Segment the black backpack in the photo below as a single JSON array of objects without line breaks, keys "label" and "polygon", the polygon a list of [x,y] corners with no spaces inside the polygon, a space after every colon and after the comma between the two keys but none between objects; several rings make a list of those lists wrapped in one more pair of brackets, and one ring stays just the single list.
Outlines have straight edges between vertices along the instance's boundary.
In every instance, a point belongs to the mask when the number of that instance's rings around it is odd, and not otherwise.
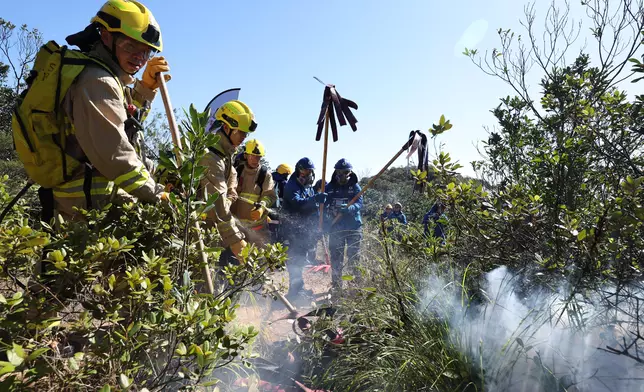
[{"label": "black backpack", "polygon": [[[268,170],[265,166],[261,166],[257,177],[256,184],[260,189],[263,189],[263,184],[265,180]],[[235,168],[237,172],[237,176],[238,184],[239,184],[244,167],[243,163],[238,165]]]}]

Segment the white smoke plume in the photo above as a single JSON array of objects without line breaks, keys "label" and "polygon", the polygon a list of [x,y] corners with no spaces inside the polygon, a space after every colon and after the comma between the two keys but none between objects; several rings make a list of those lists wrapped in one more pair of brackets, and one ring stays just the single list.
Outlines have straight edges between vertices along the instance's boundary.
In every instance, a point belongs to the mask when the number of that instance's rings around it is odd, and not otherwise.
[{"label": "white smoke plume", "polygon": [[430,279],[423,303],[425,309],[450,321],[452,342],[480,368],[486,391],[538,392],[545,391],[618,391],[623,392],[644,391],[644,355],[640,356],[644,340],[639,334],[639,321],[643,316],[639,306],[644,297],[641,288],[604,286],[600,289],[571,297],[565,283],[555,290],[520,295],[519,290],[519,277],[508,272],[506,267],[500,267],[487,274],[483,301],[474,302],[462,297],[462,291],[452,283],[435,276]]}]

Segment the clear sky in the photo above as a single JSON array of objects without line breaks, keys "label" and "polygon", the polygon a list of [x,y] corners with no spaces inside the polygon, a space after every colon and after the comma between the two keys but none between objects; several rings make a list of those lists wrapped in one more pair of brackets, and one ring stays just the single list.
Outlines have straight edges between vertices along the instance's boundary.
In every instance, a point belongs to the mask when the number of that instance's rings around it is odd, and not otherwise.
[{"label": "clear sky", "polygon": [[[463,174],[472,174],[469,162],[479,158],[474,144],[487,138],[484,127],[496,124],[490,111],[510,90],[501,80],[484,74],[462,54],[464,46],[484,50],[499,46],[498,27],[518,29],[525,3],[521,0],[456,0],[452,1],[408,0],[397,2],[378,0],[328,0],[324,2],[286,0],[264,1],[148,0],[143,2],[151,9],[161,27],[164,43],[163,54],[169,61],[173,78],[168,85],[174,107],[187,107],[193,102],[201,111],[211,98],[224,89],[241,87],[240,98],[252,107],[259,125],[255,136],[267,146],[267,158],[273,167],[282,162],[293,164],[304,155],[312,158],[321,175],[323,142],[315,142],[316,125],[324,87],[312,78],[335,84],[341,95],[357,102],[358,131],[354,133],[348,126],[339,128],[339,142],[329,142],[329,166],[344,157],[352,162],[358,174],[375,174],[398,150],[411,130],[426,130],[444,114],[455,126],[439,138],[449,152],[464,165]],[[42,31],[46,40],[53,39],[62,44],[67,35],[82,30],[104,2],[99,0],[32,1],[26,2],[3,0],[0,16],[17,24],[25,23]],[[538,20],[541,26],[549,0],[537,0]],[[159,96],[153,107],[164,109]],[[402,156],[394,165],[407,164]]]}]

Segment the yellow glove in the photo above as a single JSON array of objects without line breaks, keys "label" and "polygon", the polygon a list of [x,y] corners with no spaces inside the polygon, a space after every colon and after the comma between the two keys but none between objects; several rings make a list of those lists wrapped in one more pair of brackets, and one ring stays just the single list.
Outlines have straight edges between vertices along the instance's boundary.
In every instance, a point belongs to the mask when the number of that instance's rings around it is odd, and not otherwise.
[{"label": "yellow glove", "polygon": [[238,242],[233,244],[230,246],[231,250],[236,257],[238,257],[241,251],[246,245],[247,244],[245,240],[244,241],[243,239]]},{"label": "yellow glove", "polygon": [[261,206],[254,209],[250,212],[250,216],[251,220],[256,221],[260,220],[266,210],[265,209],[265,204],[264,206],[263,202]]},{"label": "yellow glove", "polygon": [[[154,90],[159,87],[157,79],[157,74],[160,72],[168,72],[170,68],[169,67],[167,61],[162,57],[155,57],[149,60],[143,73],[141,82],[145,86],[150,89]],[[171,76],[168,74],[164,74],[164,78],[166,82],[171,81]]]}]

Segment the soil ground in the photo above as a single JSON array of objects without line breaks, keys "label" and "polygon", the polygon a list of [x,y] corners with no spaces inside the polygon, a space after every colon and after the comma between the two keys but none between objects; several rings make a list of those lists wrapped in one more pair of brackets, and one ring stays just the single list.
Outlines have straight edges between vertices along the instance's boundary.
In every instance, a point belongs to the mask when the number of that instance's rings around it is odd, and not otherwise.
[{"label": "soil ground", "polygon": [[[289,315],[288,309],[277,299],[266,298],[259,295],[245,295],[240,304],[235,322],[238,325],[252,325],[259,329],[260,333],[259,340],[260,345],[270,345],[275,342],[296,338],[292,328],[293,319],[277,320]],[[316,272],[305,268],[304,275],[305,289],[313,290],[313,298],[301,298],[291,302],[300,314],[308,312],[328,299],[328,291],[331,286],[331,272],[320,271]],[[280,288],[280,292],[284,294],[288,291],[288,273],[285,271],[274,274],[273,279],[274,285]],[[316,261],[323,264],[326,259],[322,242],[319,242],[316,254]]]}]

